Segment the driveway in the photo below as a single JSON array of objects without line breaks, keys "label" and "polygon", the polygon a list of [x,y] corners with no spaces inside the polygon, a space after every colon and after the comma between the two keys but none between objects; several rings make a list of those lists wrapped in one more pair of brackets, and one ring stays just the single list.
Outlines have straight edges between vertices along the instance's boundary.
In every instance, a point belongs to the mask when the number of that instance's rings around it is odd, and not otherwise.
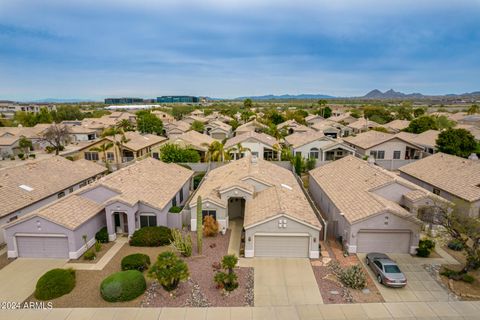
[{"label": "driveway", "polygon": [[41,276],[46,272],[52,269],[64,266],[67,260],[63,259],[39,259],[19,258],[0,270],[0,301],[22,302],[30,296],[34,292],[37,280]]},{"label": "driveway", "polygon": [[378,283],[370,267],[366,266],[365,259],[366,254],[358,254],[358,257],[369,273],[386,302],[445,302],[450,300],[447,290],[440,286],[421,265],[433,262],[438,263],[442,261],[430,261],[431,259],[413,257],[408,254],[389,254],[389,257],[396,261],[400,268],[407,277],[407,285],[403,288],[390,288]]},{"label": "driveway", "polygon": [[322,304],[323,302],[309,259],[265,258],[254,258],[250,265],[254,267],[254,284],[255,306],[276,306]]}]

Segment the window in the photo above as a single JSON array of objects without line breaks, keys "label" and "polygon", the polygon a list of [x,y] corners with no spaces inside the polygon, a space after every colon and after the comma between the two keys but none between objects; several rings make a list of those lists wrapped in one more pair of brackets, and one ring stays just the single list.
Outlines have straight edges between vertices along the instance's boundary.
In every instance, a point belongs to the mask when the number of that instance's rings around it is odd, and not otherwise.
[{"label": "window", "polygon": [[184,199],[183,190],[183,186],[180,190],[179,194],[180,202],[181,203],[182,203]]},{"label": "window", "polygon": [[440,189],[434,188],[433,189],[433,193],[437,195],[440,195]]},{"label": "window", "polygon": [[385,157],[385,151],[378,151],[377,154],[378,159],[384,159]]},{"label": "window", "polygon": [[375,160],[377,157],[377,151],[373,150],[371,151],[370,152],[370,156],[372,156]]},{"label": "window", "polygon": [[319,150],[316,148],[312,148],[310,151],[310,158],[313,158],[318,159],[319,157]]},{"label": "window", "polygon": [[401,153],[401,151],[394,151],[393,154],[393,159],[400,159]]},{"label": "window", "polygon": [[74,190],[74,188],[72,187],[69,188],[69,193],[72,193]]},{"label": "window", "polygon": [[14,221],[18,219],[18,216],[12,216],[14,217],[10,217],[8,221],[9,222],[10,222]]},{"label": "window", "polygon": [[374,261],[374,264],[381,270],[383,270],[382,265],[379,261]]},{"label": "window", "polygon": [[151,226],[157,226],[157,217],[154,215],[140,215],[140,228]]},{"label": "window", "polygon": [[107,157],[107,161],[114,161],[114,153],[112,152],[108,152],[106,153]]},{"label": "window", "polygon": [[57,198],[58,196],[58,200],[59,199],[65,196],[65,192],[62,192],[58,193]]},{"label": "window", "polygon": [[214,210],[202,210],[202,219],[204,219],[204,217],[208,215],[213,216],[213,217],[216,221],[216,211]]},{"label": "window", "polygon": [[82,182],[79,186],[79,188],[85,187],[87,184],[85,180],[84,182]]},{"label": "window", "polygon": [[172,206],[176,206],[177,205],[176,194],[172,199]]},{"label": "window", "polygon": [[85,160],[96,161],[100,160],[99,159],[98,152],[85,152],[84,154]]}]

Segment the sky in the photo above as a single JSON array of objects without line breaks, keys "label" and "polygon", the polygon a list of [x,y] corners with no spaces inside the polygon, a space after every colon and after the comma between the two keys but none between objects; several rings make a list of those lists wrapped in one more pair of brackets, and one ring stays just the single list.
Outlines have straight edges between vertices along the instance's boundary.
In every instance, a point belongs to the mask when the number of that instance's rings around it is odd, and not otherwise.
[{"label": "sky", "polygon": [[200,0],[0,0],[0,98],[23,101],[48,98],[73,98],[102,100],[106,97],[129,96],[151,98],[163,95],[193,95],[226,98],[250,95],[320,93],[338,96],[360,96],[375,88],[385,91],[391,88],[402,92],[432,94],[460,93],[480,90],[480,0],[335,0]]}]

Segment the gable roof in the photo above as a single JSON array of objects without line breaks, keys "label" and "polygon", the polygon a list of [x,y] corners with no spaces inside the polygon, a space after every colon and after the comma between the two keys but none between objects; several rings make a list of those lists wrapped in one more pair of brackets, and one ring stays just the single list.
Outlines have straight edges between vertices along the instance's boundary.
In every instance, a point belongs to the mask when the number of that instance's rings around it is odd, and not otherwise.
[{"label": "gable roof", "polygon": [[105,167],[86,160],[71,161],[59,156],[56,156],[42,160],[31,162],[18,166],[0,169],[0,217],[19,210],[34,203],[64,190],[74,185],[107,171]]},{"label": "gable roof", "polygon": [[255,119],[253,120],[248,122],[237,127],[236,132],[240,132],[253,131],[256,129],[265,128],[267,128],[267,126],[259,122]]},{"label": "gable roof", "polygon": [[235,137],[231,138],[226,141],[225,146],[227,148],[234,146],[245,141],[249,139],[253,139],[258,141],[272,148],[279,143],[278,142],[274,137],[263,133],[259,133],[252,131],[250,131],[243,134],[237,135]]},{"label": "gable roof", "polygon": [[378,145],[389,141],[395,139],[399,139],[417,148],[421,148],[419,146],[410,141],[407,141],[403,136],[371,130],[356,135],[356,136],[345,137],[344,141],[359,147],[363,149],[368,149]]},{"label": "gable roof", "polygon": [[285,137],[285,141],[286,143],[294,148],[297,148],[311,142],[321,139],[325,139],[323,132],[319,131],[313,131],[311,132],[301,132],[295,133]]},{"label": "gable roof", "polygon": [[396,119],[383,125],[383,127],[388,128],[386,129],[391,129],[395,131],[399,131],[404,129],[408,127],[411,121],[405,120]]},{"label": "gable roof", "polygon": [[173,139],[170,139],[170,142],[180,145],[185,147],[190,146],[197,150],[203,151],[207,151],[209,145],[213,142],[218,140],[211,137],[205,134],[200,133],[194,130],[190,130],[178,136]]},{"label": "gable roof", "polygon": [[431,147],[435,147],[436,145],[436,141],[440,132],[441,131],[433,130],[428,130],[422,133],[418,134],[417,134],[405,132],[399,132],[396,136],[404,140],[414,144],[426,146]]},{"label": "gable roof", "polygon": [[480,161],[476,160],[470,160],[455,156],[442,153],[437,153],[399,168],[400,171],[456,196],[470,202],[476,201],[480,199]]},{"label": "gable roof", "polygon": [[350,127],[354,129],[366,129],[370,127],[377,127],[381,125],[373,121],[364,118],[360,118],[355,121],[348,124],[348,127]]},{"label": "gable roof", "polygon": [[366,163],[367,162],[353,156],[348,156],[327,164],[310,171],[310,175],[327,195],[332,202],[351,224],[385,211],[386,209],[395,214],[413,221],[418,222],[416,218],[403,208],[397,203],[382,197],[373,191],[377,189],[395,182],[403,185],[412,190],[419,190],[426,197],[439,198],[434,195],[410,182],[380,167]]}]

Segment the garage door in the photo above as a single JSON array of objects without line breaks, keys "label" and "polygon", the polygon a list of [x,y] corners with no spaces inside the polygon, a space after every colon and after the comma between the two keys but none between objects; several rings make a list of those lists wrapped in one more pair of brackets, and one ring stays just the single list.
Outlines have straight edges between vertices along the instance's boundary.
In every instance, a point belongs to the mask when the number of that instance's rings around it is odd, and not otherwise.
[{"label": "garage door", "polygon": [[303,236],[255,236],[254,241],[254,252],[256,257],[308,257],[309,243],[309,237],[301,235]]},{"label": "garage door", "polygon": [[69,258],[68,241],[68,237],[38,237],[16,236],[18,252],[19,257],[46,258]]},{"label": "garage door", "polygon": [[364,253],[372,252],[389,253],[409,253],[410,241],[410,232],[383,232],[363,231],[358,232],[357,247],[357,252]]}]

